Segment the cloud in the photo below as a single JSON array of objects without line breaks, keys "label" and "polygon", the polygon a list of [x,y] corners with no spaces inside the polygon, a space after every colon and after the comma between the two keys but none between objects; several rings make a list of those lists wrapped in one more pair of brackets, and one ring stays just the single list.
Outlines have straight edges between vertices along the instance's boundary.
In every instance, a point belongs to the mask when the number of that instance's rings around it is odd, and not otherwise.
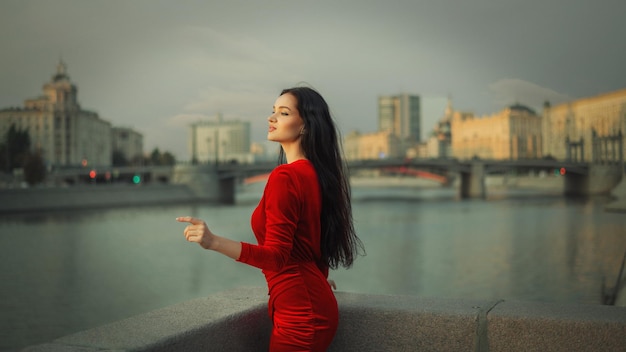
[{"label": "cloud", "polygon": [[517,103],[533,108],[537,111],[540,111],[544,103],[547,101],[553,105],[562,103],[573,99],[566,95],[553,90],[521,79],[513,78],[505,78],[492,83],[488,87],[492,100],[493,104],[496,109],[501,109],[507,106]]},{"label": "cloud", "polygon": [[230,115],[239,116],[239,118],[250,119],[256,118],[259,112],[266,111],[269,115],[273,101],[276,97],[276,94],[271,95],[266,87],[257,87],[253,86],[243,87],[228,87],[208,86],[198,92],[196,96],[188,101],[183,108],[184,111],[190,113],[200,113],[213,114],[220,112]]},{"label": "cloud", "polygon": [[182,43],[186,50],[186,54],[180,58],[180,64],[199,75],[204,75],[213,79],[235,82],[266,81],[278,75],[289,75],[294,69],[295,63],[301,61],[294,52],[272,47],[261,40],[248,36],[217,30],[207,26],[184,26],[171,35],[173,39]]},{"label": "cloud", "polygon": [[196,113],[186,114],[178,114],[168,119],[165,124],[169,126],[177,126],[175,127],[186,126],[195,122],[213,119],[213,117],[203,114]]},{"label": "cloud", "polygon": [[[184,159],[189,156],[186,144],[188,137],[188,129],[190,124],[200,121],[215,121],[217,114],[221,114],[224,120],[250,121],[251,125],[251,140],[256,141],[261,141],[265,139],[267,117],[271,112],[271,107],[279,91],[269,89],[264,85],[258,85],[249,84],[234,87],[214,86],[208,86],[198,91],[195,96],[187,101],[182,108],[182,112],[171,116],[161,125],[154,126],[154,130],[149,132],[151,136],[155,136],[160,145],[164,145],[178,157]],[[165,135],[162,131],[169,131]]]},{"label": "cloud", "polygon": [[[353,130],[372,131],[376,129],[377,96],[404,92],[426,96],[453,96],[454,107],[486,115],[517,102],[539,110],[546,99],[553,104],[625,87],[623,78],[618,74],[626,57],[626,47],[619,46],[625,2],[615,0],[590,12],[588,4],[562,0],[548,3],[538,0],[454,4],[457,11],[450,11],[450,1],[329,1],[302,2],[232,0],[227,2],[211,1],[156,2],[148,0],[92,2],[64,0],[4,0],[0,6],[0,29],[8,35],[1,36],[0,77],[0,108],[22,104],[23,99],[39,95],[41,85],[48,80],[60,55],[67,62],[70,76],[78,86],[80,106],[98,112],[104,120],[135,128],[144,134],[146,149],[156,147],[177,152],[182,159],[187,152],[188,125],[198,119],[213,119],[218,112],[226,119],[250,120],[253,141],[265,140],[265,119],[280,89],[305,82],[319,90],[326,98],[342,132]],[[425,133],[440,115],[440,103],[424,113]],[[583,20],[586,26],[570,26]]]}]

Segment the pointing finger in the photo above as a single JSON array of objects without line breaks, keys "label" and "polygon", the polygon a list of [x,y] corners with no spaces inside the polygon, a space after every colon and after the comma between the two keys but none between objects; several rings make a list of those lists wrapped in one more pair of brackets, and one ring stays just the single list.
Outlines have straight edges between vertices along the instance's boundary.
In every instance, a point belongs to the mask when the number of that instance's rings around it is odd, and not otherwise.
[{"label": "pointing finger", "polygon": [[181,222],[186,222],[190,223],[194,225],[198,225],[203,223],[203,221],[199,219],[192,217],[187,216],[185,217],[178,217],[177,216],[176,221]]}]

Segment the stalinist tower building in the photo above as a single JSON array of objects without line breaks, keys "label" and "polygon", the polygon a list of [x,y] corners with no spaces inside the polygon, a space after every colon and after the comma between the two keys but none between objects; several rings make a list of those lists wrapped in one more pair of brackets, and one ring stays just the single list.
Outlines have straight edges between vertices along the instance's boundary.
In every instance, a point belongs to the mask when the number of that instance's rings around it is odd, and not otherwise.
[{"label": "stalinist tower building", "polygon": [[97,113],[81,109],[77,99],[77,87],[71,82],[66,70],[66,64],[61,60],[57,66],[57,70],[49,82],[43,84],[43,95],[39,97],[25,100],[23,108],[7,108],[0,110],[0,136],[4,137],[9,129],[13,125],[20,130],[27,130],[30,137],[32,149],[41,152],[46,164],[52,166],[76,166],[99,167],[110,166],[112,161],[112,127],[110,123],[101,119]]}]

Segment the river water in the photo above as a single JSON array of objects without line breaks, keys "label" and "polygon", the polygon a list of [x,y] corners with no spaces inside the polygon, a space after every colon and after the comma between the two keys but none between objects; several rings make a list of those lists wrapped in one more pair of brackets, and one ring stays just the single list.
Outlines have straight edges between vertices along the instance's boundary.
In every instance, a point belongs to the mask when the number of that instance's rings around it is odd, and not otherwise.
[{"label": "river water", "polygon": [[[369,188],[354,188],[353,210],[356,229],[366,247],[367,255],[359,258],[351,269],[330,272],[340,291],[462,298],[524,300],[578,304],[599,304],[603,279],[614,285],[626,246],[626,215],[603,211],[607,198],[568,199],[554,193],[530,191],[490,191],[487,200],[458,200],[454,189],[392,188]],[[258,185],[239,193],[235,206],[199,205],[174,205],[0,216],[0,350],[13,350],[187,300],[240,286],[266,286],[260,271],[185,241],[182,232],[184,226],[174,220],[176,216],[189,215],[204,218],[214,232],[236,240],[253,241],[248,219],[262,191]]]}]

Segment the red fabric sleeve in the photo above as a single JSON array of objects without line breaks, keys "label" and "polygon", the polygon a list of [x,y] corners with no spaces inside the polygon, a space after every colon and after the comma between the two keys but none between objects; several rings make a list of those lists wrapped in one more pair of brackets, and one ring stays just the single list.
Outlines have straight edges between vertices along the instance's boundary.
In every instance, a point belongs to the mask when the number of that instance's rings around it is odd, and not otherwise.
[{"label": "red fabric sleeve", "polygon": [[264,242],[258,245],[242,242],[242,251],[238,261],[269,271],[278,271],[288,262],[293,245],[293,241],[300,214],[300,205],[297,186],[294,180],[294,176],[289,174],[286,170],[277,169],[270,176],[264,192],[266,221],[265,226],[265,237]]}]

